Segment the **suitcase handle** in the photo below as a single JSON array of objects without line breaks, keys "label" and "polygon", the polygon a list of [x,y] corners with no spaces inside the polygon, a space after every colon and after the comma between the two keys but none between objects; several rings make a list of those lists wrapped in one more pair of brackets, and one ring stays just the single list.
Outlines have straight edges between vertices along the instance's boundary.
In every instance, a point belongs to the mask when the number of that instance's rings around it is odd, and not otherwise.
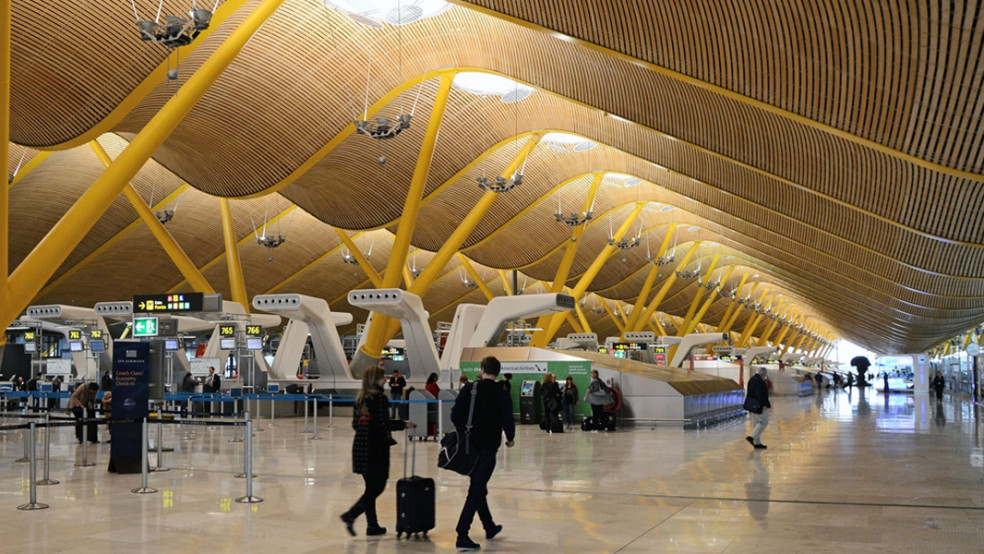
[{"label": "suitcase handle", "polygon": [[409,443],[413,443],[413,454],[410,461],[412,465],[411,471],[411,475],[415,475],[415,464],[417,441],[411,441],[410,429],[408,428],[405,433],[406,438],[404,452],[404,478],[408,477],[407,473],[408,461],[408,452],[410,449]]}]

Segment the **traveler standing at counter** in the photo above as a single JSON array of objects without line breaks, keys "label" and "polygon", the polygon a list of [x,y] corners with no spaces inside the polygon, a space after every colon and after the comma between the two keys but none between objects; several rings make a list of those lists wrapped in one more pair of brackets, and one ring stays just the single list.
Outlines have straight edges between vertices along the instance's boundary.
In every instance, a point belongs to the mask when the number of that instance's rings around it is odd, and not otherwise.
[{"label": "traveler standing at counter", "polygon": [[[407,384],[405,379],[397,368],[389,379],[389,386],[392,400],[403,400],[404,396],[404,390]],[[398,405],[394,404],[392,407],[391,417],[395,418],[398,417]]]},{"label": "traveler standing at counter", "polygon": [[425,386],[425,390],[435,397],[433,398],[438,398],[440,390],[438,383],[439,377],[436,372],[432,372],[428,377]]},{"label": "traveler standing at counter", "polygon": [[378,367],[369,367],[364,372],[361,389],[355,400],[352,425],[355,432],[352,449],[353,472],[362,475],[365,484],[364,493],[348,511],[341,515],[341,519],[344,523],[349,534],[355,537],[354,522],[364,512],[367,520],[367,536],[384,535],[387,529],[379,525],[376,509],[376,499],[385,490],[390,464],[390,447],[396,443],[389,432],[413,427],[413,423],[389,418],[389,403],[382,388],[387,380],[383,369]]},{"label": "traveler standing at counter", "polygon": [[[76,420],[75,432],[78,443],[81,444],[83,440],[83,434],[82,421],[85,409],[93,410],[96,394],[99,389],[99,385],[94,382],[84,383],[79,385],[70,398],[68,404],[68,410],[72,413]],[[97,425],[94,421],[88,423],[88,441],[94,443],[98,443],[98,434]],[[88,417],[93,417],[94,414],[90,413]]]}]

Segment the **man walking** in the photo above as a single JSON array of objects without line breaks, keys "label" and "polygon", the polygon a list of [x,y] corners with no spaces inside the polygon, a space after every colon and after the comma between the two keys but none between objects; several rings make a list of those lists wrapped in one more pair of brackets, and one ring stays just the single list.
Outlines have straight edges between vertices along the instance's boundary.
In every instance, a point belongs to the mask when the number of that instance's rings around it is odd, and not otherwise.
[{"label": "man walking", "polygon": [[764,367],[760,367],[755,375],[749,379],[745,404],[745,408],[751,415],[753,429],[750,435],[745,438],[756,449],[764,449],[768,447],[761,443],[761,436],[769,422],[769,412],[771,406],[768,387],[765,380],[769,371]]},{"label": "man walking", "polygon": [[464,386],[460,392],[451,412],[451,420],[460,432],[464,432],[472,399],[471,386],[476,388],[474,413],[472,417],[471,444],[478,452],[477,462],[470,476],[470,487],[456,527],[457,536],[456,545],[458,551],[470,551],[479,550],[480,546],[469,538],[469,529],[477,512],[484,528],[487,539],[491,540],[502,531],[502,526],[494,523],[487,501],[487,485],[495,468],[497,451],[501,443],[502,432],[506,435],[506,448],[514,445],[515,428],[513,418],[511,398],[495,381],[500,371],[500,363],[494,356],[482,359],[480,372],[477,380]]}]

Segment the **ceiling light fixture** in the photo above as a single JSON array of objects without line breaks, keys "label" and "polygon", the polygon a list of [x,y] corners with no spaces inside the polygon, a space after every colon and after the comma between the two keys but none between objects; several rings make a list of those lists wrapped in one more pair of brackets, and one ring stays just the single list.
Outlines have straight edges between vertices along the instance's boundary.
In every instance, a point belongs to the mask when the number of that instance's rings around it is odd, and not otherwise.
[{"label": "ceiling light fixture", "polygon": [[197,8],[196,1],[192,0],[192,8],[188,13],[188,18],[165,14],[163,23],[161,23],[163,0],[160,3],[154,20],[141,20],[135,5],[135,1],[131,0],[140,35],[141,40],[158,43],[172,49],[189,44],[203,31],[208,29],[212,15],[218,4],[218,0],[212,10]]}]

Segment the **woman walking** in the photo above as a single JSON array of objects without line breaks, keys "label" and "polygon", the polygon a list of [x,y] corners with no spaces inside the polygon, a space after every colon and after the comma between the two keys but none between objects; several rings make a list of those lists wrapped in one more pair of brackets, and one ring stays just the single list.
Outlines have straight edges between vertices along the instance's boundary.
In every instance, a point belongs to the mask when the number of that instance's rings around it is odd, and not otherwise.
[{"label": "woman walking", "polygon": [[348,511],[340,516],[350,535],[355,536],[354,523],[358,516],[365,513],[367,522],[367,536],[384,535],[387,530],[379,525],[376,509],[376,499],[384,491],[388,477],[390,456],[389,450],[396,442],[391,436],[390,431],[413,427],[412,423],[397,419],[390,419],[387,399],[383,389],[386,379],[384,369],[377,367],[370,367],[365,370],[360,391],[356,398],[353,410],[353,426],[355,433],[352,450],[353,472],[362,475],[365,483],[364,493]]}]

